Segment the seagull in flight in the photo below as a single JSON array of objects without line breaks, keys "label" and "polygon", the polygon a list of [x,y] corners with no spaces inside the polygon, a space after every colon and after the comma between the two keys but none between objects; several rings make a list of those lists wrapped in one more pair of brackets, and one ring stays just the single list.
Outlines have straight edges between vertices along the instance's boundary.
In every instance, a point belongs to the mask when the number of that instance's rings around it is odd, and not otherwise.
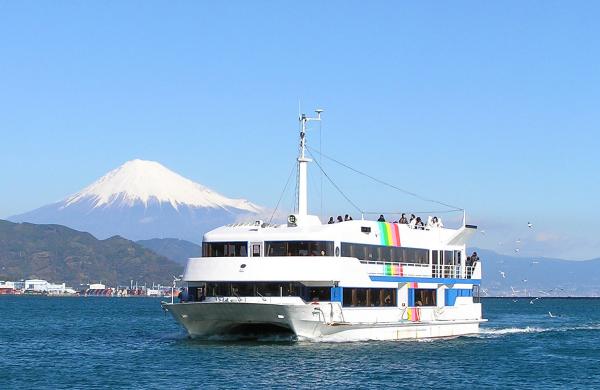
[{"label": "seagull in flight", "polygon": [[505,276],[505,272],[503,271],[499,271],[500,275],[501,273],[502,278],[503,278],[507,277]]},{"label": "seagull in flight", "polygon": [[530,222],[528,222],[528,228],[533,228],[533,224]]},{"label": "seagull in flight", "polygon": [[535,304],[533,303],[541,298],[539,297],[537,297],[533,299],[530,301],[530,304]]},{"label": "seagull in flight", "polygon": [[517,253],[521,250],[519,248],[515,248],[514,252],[515,251]]}]

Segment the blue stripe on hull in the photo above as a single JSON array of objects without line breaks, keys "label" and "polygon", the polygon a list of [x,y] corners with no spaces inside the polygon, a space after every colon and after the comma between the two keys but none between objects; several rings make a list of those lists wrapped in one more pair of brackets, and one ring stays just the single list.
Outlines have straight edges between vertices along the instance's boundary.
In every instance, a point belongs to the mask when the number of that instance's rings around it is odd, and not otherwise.
[{"label": "blue stripe on hull", "polygon": [[437,278],[415,277],[388,276],[383,276],[371,275],[370,277],[371,281],[378,282],[408,282],[429,283],[452,284],[467,284],[480,285],[482,280],[478,279],[468,279],[446,278]]}]

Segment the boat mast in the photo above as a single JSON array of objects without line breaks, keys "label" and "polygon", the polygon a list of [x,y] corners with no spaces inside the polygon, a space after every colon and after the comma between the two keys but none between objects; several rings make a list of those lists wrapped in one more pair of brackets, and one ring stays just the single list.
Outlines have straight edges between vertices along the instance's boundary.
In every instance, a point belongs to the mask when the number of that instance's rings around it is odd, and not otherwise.
[{"label": "boat mast", "polygon": [[312,118],[308,117],[302,113],[299,119],[300,123],[300,151],[298,159],[299,166],[298,199],[298,215],[302,216],[308,214],[308,207],[307,203],[308,199],[307,186],[307,163],[313,160],[305,157],[306,145],[306,126],[309,121],[320,121],[321,119],[320,115],[324,111],[321,109],[315,110],[317,116]]}]

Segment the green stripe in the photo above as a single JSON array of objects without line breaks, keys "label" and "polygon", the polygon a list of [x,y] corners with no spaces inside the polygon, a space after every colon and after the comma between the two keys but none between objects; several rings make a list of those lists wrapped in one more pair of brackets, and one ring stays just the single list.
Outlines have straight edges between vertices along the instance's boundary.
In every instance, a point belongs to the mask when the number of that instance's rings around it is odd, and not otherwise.
[{"label": "green stripe", "polygon": [[385,222],[379,222],[381,240],[381,244],[386,246],[389,245],[389,237],[386,224]]}]

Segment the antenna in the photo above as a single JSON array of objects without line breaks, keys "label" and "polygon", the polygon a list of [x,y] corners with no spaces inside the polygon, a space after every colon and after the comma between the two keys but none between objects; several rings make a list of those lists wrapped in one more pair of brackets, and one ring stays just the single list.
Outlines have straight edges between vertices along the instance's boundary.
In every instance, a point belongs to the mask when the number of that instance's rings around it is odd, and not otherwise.
[{"label": "antenna", "polygon": [[300,150],[298,159],[299,167],[298,192],[298,215],[308,215],[307,194],[307,165],[311,160],[305,156],[306,148],[305,139],[307,123],[311,121],[321,121],[321,114],[324,110],[320,109],[316,109],[315,112],[318,116],[314,117],[307,117],[306,114],[301,114],[299,118],[300,124]]}]

